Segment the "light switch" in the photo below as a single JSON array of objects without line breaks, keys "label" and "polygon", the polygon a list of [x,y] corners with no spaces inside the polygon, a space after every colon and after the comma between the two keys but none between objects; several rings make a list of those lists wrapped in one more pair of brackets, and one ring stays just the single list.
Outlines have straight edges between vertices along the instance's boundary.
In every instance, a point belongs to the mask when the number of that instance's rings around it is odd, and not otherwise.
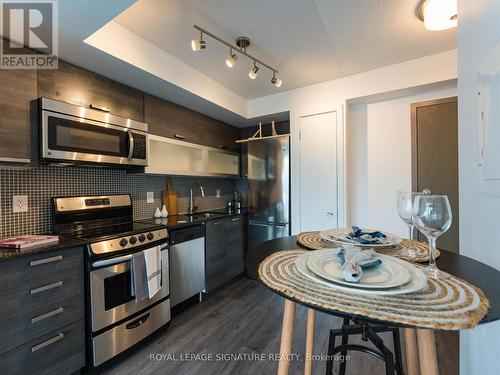
[{"label": "light switch", "polygon": [[24,212],[28,212],[28,195],[15,195],[14,194],[12,203],[13,207],[13,212],[16,213]]},{"label": "light switch", "polygon": [[147,203],[154,203],[154,192],[147,192]]}]

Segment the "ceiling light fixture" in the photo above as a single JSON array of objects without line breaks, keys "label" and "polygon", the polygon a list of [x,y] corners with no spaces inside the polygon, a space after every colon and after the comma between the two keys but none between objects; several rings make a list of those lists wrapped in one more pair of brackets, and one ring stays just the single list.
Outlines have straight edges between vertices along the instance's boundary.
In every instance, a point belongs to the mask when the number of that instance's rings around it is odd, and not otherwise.
[{"label": "ceiling light fixture", "polygon": [[200,31],[200,39],[193,39],[191,42],[191,46],[193,51],[199,51],[206,48],[206,43],[203,39],[203,33],[204,32]]},{"label": "ceiling light fixture", "polygon": [[254,61],[254,66],[248,75],[252,79],[256,79],[259,69],[258,64],[270,70],[273,74],[271,82],[274,86],[279,87],[282,85],[282,80],[276,77],[279,72],[278,70],[265,63],[253,56],[247,53],[247,48],[250,44],[249,38],[245,37],[240,37],[236,39],[236,46],[220,38],[206,30],[194,24],[195,29],[200,31],[200,39],[192,40],[192,47],[193,51],[198,51],[206,48],[206,44],[203,40],[203,35],[207,35],[230,48],[230,55],[226,60],[226,65],[230,68],[234,67],[238,56],[234,51]]},{"label": "ceiling light fixture", "polygon": [[230,55],[226,60],[226,65],[230,68],[231,68],[235,65],[236,61],[238,58],[238,56],[232,52],[232,48],[230,48]]},{"label": "ceiling light fixture", "polygon": [[253,80],[257,77],[259,69],[254,60],[254,65],[250,72],[249,73],[249,78]]},{"label": "ceiling light fixture", "polygon": [[457,26],[457,0],[421,0],[418,5],[417,10],[417,15],[420,20],[424,22],[425,27],[429,30],[436,31],[449,29]]},{"label": "ceiling light fixture", "polygon": [[273,76],[271,80],[271,83],[275,86],[279,88],[282,84],[282,80],[278,78],[276,78],[274,73],[273,71]]}]

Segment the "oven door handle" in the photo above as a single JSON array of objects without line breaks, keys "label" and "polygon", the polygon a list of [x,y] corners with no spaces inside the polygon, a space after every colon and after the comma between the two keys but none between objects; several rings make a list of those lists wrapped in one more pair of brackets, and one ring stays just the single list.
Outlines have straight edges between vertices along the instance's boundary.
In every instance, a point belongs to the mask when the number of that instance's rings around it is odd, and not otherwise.
[{"label": "oven door handle", "polygon": [[134,148],[134,138],[132,132],[133,131],[128,130],[129,144],[129,149],[128,160],[132,160],[133,156]]},{"label": "oven door handle", "polygon": [[[131,260],[133,256],[133,254],[129,254],[122,256],[118,257],[99,261],[96,261],[92,263],[92,267],[96,267],[95,268],[104,266],[108,266],[118,264],[127,261]],[[168,243],[167,243],[160,245],[160,250],[162,251],[168,248]]]}]

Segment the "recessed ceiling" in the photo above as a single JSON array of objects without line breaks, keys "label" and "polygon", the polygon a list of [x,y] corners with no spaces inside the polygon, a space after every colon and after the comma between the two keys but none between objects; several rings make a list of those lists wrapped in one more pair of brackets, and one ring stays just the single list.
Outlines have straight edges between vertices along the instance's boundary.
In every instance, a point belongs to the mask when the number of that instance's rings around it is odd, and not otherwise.
[{"label": "recessed ceiling", "polygon": [[[208,1],[190,0],[139,0],[113,20],[119,24],[244,98],[249,99],[345,76],[449,50],[456,47],[456,29],[437,32],[429,32],[414,14],[418,1],[382,0],[272,0],[212,0]],[[193,54],[190,45],[190,40],[199,36],[192,24],[197,24],[233,43],[238,36],[248,36],[253,43],[247,51],[279,70],[284,85],[279,89],[270,84],[271,73],[265,69],[261,69],[256,80],[250,80],[247,75],[253,63],[244,57],[240,57],[234,69],[228,69],[224,62],[229,52],[228,48],[207,37],[207,49]]]}]

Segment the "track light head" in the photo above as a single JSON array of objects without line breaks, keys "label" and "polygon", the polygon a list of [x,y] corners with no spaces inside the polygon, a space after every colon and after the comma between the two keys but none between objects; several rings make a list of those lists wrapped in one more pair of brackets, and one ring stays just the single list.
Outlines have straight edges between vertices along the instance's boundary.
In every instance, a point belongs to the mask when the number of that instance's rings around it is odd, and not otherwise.
[{"label": "track light head", "polygon": [[236,54],[232,53],[232,49],[230,52],[230,56],[226,59],[226,64],[229,68],[233,68],[236,63],[236,61],[238,58],[238,56]]},{"label": "track light head", "polygon": [[274,71],[273,73],[273,77],[271,78],[271,82],[274,86],[278,88],[281,87],[282,83],[282,80],[278,78],[276,78],[275,73]]},{"label": "track light head", "polygon": [[248,73],[250,79],[255,79],[257,77],[259,69],[260,68],[256,66],[255,62],[254,61],[254,66],[249,73],[249,75]]},{"label": "track light head", "polygon": [[193,51],[199,51],[206,48],[206,43],[204,40],[200,39],[193,39],[191,42],[191,46]]}]

